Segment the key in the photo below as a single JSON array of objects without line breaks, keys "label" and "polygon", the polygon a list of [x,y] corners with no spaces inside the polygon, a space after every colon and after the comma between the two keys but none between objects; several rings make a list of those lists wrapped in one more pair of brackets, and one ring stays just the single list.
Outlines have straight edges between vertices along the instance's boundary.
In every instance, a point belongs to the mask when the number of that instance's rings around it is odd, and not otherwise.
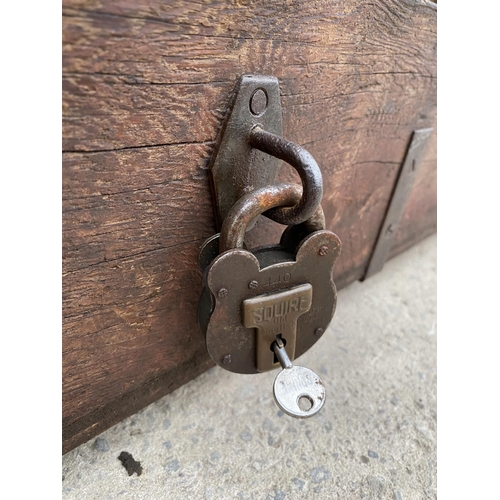
[{"label": "key", "polygon": [[282,369],[275,379],[273,390],[275,402],[283,412],[293,417],[300,418],[307,418],[312,416],[319,412],[323,406],[325,402],[326,393],[325,388],[319,376],[311,370],[302,366],[293,365],[288,356],[282,339],[279,336],[273,344],[273,349],[282,367]]}]

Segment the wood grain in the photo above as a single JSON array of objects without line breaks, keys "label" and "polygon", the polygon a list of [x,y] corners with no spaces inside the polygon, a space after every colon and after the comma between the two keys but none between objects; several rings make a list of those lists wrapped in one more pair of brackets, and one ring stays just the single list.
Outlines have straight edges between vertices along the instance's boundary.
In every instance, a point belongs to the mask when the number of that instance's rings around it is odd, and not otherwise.
[{"label": "wood grain", "polygon": [[[63,5],[63,446],[64,453],[211,367],[196,321],[196,307],[202,283],[195,259],[201,243],[215,231],[207,167],[235,82],[244,73],[271,74],[280,79],[285,137],[308,148],[324,172],[324,206],[329,228],[339,235],[344,247],[334,275],[339,288],[363,275],[413,129],[434,125],[436,105],[436,10],[433,2],[385,0],[361,1],[224,1],[192,2],[124,1],[108,2],[66,0]],[[436,160],[434,143],[423,162],[393,248],[394,255],[436,229]],[[282,227],[263,218],[249,234],[249,244],[277,241]],[[286,164],[281,168],[280,179],[297,181],[297,177]]]}]

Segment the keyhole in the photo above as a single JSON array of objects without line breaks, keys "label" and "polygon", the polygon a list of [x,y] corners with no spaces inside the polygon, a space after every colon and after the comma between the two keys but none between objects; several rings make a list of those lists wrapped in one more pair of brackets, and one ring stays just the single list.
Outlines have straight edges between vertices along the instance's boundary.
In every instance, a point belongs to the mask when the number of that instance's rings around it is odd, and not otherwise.
[{"label": "keyhole", "polygon": [[303,395],[299,397],[298,401],[298,405],[301,410],[305,412],[306,412],[310,411],[313,406],[313,401],[311,397],[307,395]]},{"label": "keyhole", "polygon": [[[279,363],[279,361],[274,350],[274,342],[273,342],[270,347],[270,350],[273,352],[274,356],[273,363],[275,364]],[[276,340],[281,339],[283,342],[283,344],[286,348],[286,339],[282,338],[282,334],[278,334],[277,336],[276,334]]]}]

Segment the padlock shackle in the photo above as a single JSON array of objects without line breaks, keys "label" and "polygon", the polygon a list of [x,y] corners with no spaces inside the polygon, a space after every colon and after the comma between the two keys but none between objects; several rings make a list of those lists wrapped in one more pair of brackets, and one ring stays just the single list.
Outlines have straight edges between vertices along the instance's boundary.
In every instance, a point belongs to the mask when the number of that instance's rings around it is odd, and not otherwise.
[{"label": "padlock shackle", "polygon": [[[302,192],[301,187],[291,184],[277,184],[258,189],[240,198],[232,207],[224,220],[221,230],[219,244],[219,249],[220,253],[235,248],[243,248],[246,229],[251,222],[260,215],[273,208],[280,207],[290,207],[296,205],[302,197]],[[325,221],[322,208],[319,205],[312,217],[303,223],[309,232],[325,229]]]}]

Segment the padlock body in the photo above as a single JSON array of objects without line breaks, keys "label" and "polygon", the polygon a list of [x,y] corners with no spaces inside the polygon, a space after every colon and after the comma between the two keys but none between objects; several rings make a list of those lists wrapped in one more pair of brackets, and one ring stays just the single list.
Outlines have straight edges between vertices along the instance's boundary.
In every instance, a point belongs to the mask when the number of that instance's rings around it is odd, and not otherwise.
[{"label": "padlock body", "polygon": [[[319,340],[318,332],[325,331],[332,318],[336,307],[337,295],[332,276],[333,267],[340,254],[340,239],[330,231],[321,230],[308,235],[293,252],[278,245],[260,248],[252,252],[241,249],[229,250],[217,256],[205,270],[204,277],[205,288],[199,306],[199,324],[206,337],[207,350],[216,364],[230,371],[249,374],[270,370],[280,365],[274,363],[270,346],[274,334],[289,332],[295,321],[294,353],[289,357],[295,360]],[[269,355],[266,359],[264,346],[269,344]],[[259,324],[259,308],[262,309],[262,320]]]}]

